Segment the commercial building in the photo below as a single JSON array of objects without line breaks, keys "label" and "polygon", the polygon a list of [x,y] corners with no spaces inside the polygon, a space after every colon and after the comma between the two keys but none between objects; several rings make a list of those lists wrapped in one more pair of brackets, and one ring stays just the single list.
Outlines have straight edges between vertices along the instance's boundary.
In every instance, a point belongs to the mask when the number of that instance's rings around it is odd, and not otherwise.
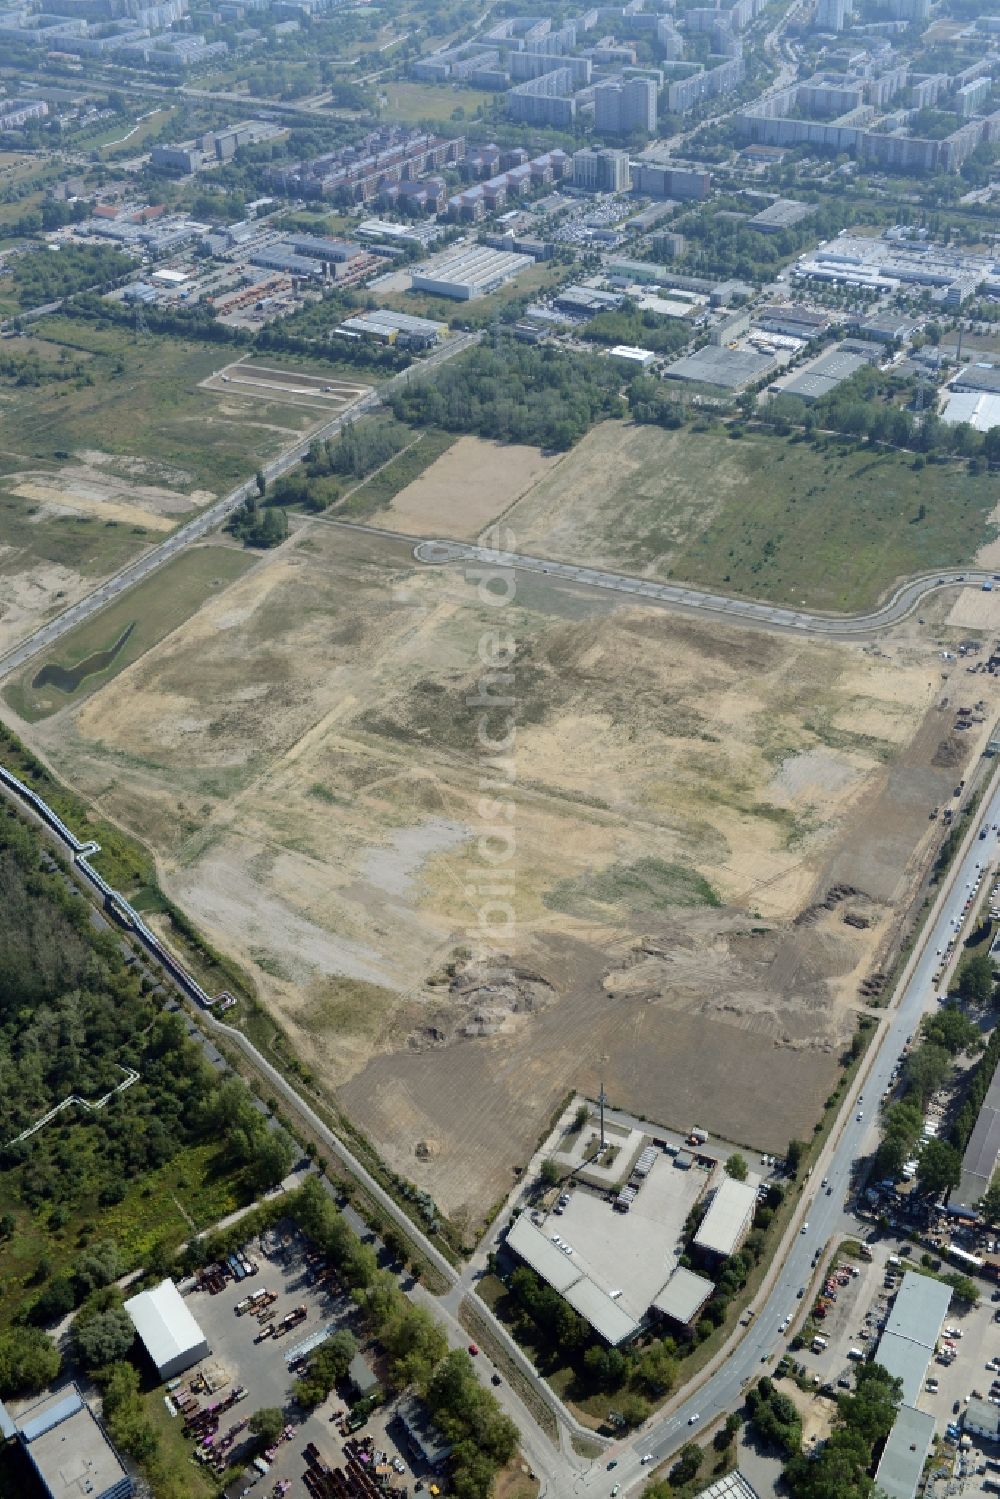
[{"label": "commercial building", "polygon": [[608,350],[608,357],[616,361],[635,373],[640,373],[654,364],[656,356],[653,352],[639,347],[624,345],[617,345]]},{"label": "commercial building", "polygon": [[792,227],[811,215],[816,211],[813,205],[788,199],[778,198],[766,208],[751,217],[747,223],[747,228],[766,234],[776,234]]},{"label": "commercial building", "polygon": [[739,1470],[734,1471],[714,1481],[706,1488],[700,1491],[696,1499],[761,1499],[758,1492]]},{"label": "commercial building", "polygon": [[634,164],[632,174],[635,191],[649,196],[683,200],[705,201],[709,196],[711,189],[711,174],[703,170],[679,168],[655,161],[640,159]]},{"label": "commercial building", "polygon": [[655,133],[657,117],[657,84],[652,78],[634,77],[622,82],[610,82],[598,85],[594,92],[596,130],[619,134],[628,134],[636,130]]},{"label": "commercial building", "polygon": [[126,1499],[134,1493],[133,1482],[100,1423],[84,1401],[78,1387],[72,1383],[32,1407],[14,1421],[0,1404],[0,1436],[8,1438],[16,1436],[45,1494],[51,1499]]},{"label": "commercial building", "polygon": [[995,1173],[1000,1152],[1000,1065],[994,1074],[964,1154],[959,1184],[950,1194],[947,1206],[950,1214],[967,1218],[978,1218],[978,1202],[985,1194]]},{"label": "commercial building", "polygon": [[620,193],[628,191],[630,184],[629,155],[627,151],[610,148],[584,148],[573,153],[573,184],[587,191]]},{"label": "commercial building", "polygon": [[917,326],[912,320],[898,314],[884,313],[872,317],[857,321],[850,325],[850,330],[864,338],[881,344],[906,343],[912,336]]},{"label": "commercial building", "polygon": [[962,1424],[964,1432],[994,1442],[1000,1438],[1000,1409],[991,1403],[973,1396],[968,1401],[964,1412]]},{"label": "commercial building", "polygon": [[605,311],[613,311],[620,307],[623,301],[623,296],[580,285],[573,285],[562,289],[554,298],[556,307],[576,318],[588,318]]},{"label": "commercial building", "polygon": [[907,1271],[904,1275],[891,1312],[876,1350],[875,1361],[902,1381],[903,1406],[914,1406],[923,1386],[923,1382],[951,1301],[951,1288],[929,1276]]},{"label": "commercial building", "polygon": [[982,392],[1000,395],[1000,366],[983,363],[966,366],[950,383],[951,390],[958,392]]},{"label": "commercial building", "polygon": [[587,1273],[575,1255],[569,1256],[532,1222],[527,1214],[521,1214],[507,1235],[507,1247],[520,1258],[576,1310],[602,1339],[613,1347],[636,1336],[640,1323],[619,1306],[619,1297],[613,1297]]},{"label": "commercial building", "polygon": [[183,1372],[208,1355],[210,1350],[207,1340],[173,1282],[166,1278],[157,1286],[125,1301],[124,1308],[130,1316],[139,1337],[157,1370],[161,1380],[167,1380]]},{"label": "commercial building", "polygon": [[808,341],[821,335],[828,326],[830,320],[828,314],[794,305],[767,304],[757,311],[753,318],[754,325],[762,330]]},{"label": "commercial building", "polygon": [[624,257],[609,257],[605,262],[605,269],[610,279],[620,283],[657,285],[662,284],[668,274],[666,267],[650,262]]},{"label": "commercial building", "polygon": [[452,1448],[433,1421],[427,1408],[416,1396],[410,1396],[399,1402],[397,1409],[397,1418],[401,1424],[407,1441],[421,1462],[434,1469],[438,1469],[450,1456]]},{"label": "commercial building", "polygon": [[666,1284],[652,1302],[653,1309],[667,1320],[683,1328],[691,1327],[715,1288],[712,1281],[679,1265],[670,1277]]},{"label": "commercial building", "polygon": [[710,344],[689,356],[682,357],[667,367],[664,373],[667,378],[714,387],[729,393],[736,393],[771,373],[776,367],[776,362],[772,357],[752,351],[716,347]]},{"label": "commercial building", "polygon": [[933,1444],[935,1421],[934,1415],[904,1404],[900,1407],[883,1452],[876,1475],[876,1490],[887,1499],[914,1499],[921,1481],[925,1462]]},{"label": "commercial building", "polygon": [[731,314],[725,318],[710,332],[710,343],[717,348],[723,348],[728,346],[749,332],[751,324],[751,315],[749,310],[743,309]]},{"label": "commercial building", "polygon": [[414,268],[411,277],[411,288],[458,300],[471,300],[491,293],[534,263],[531,257],[492,249],[486,246],[476,246],[445,258],[432,265],[427,263]]},{"label": "commercial building", "polygon": [[335,332],[343,336],[371,338],[378,342],[408,346],[428,347],[437,342],[446,330],[447,324],[402,313],[389,309],[376,309],[357,314],[347,319],[335,328]]},{"label": "commercial building", "polygon": [[977,431],[986,432],[1000,425],[1000,394],[964,392],[950,394],[941,415],[942,420],[950,425],[967,423]]},{"label": "commercial building", "polygon": [[750,1229],[757,1200],[757,1187],[749,1182],[742,1182],[725,1175],[715,1191],[711,1204],[694,1237],[694,1247],[706,1253],[720,1257],[727,1257],[737,1252]]},{"label": "commercial building", "polygon": [[782,388],[782,393],[811,402],[830,394],[839,385],[870,363],[863,355],[846,351],[839,345],[822,354],[809,365],[792,377]]}]

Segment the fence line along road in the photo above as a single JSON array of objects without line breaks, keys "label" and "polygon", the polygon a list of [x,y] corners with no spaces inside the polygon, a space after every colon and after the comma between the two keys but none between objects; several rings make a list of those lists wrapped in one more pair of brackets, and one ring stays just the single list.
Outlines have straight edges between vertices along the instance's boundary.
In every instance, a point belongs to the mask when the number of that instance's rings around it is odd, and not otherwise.
[{"label": "fence line along road", "polygon": [[[256,490],[256,477],[248,479],[179,528],[171,536],[99,584],[94,591],[45,624],[0,658],[0,677],[8,675],[64,635],[165,564],[186,547],[217,527]],[[393,388],[458,355],[480,340],[481,333],[467,333],[451,339],[421,362],[410,366],[380,387],[373,387],[367,394],[260,469],[269,482],[283,476],[306,456],[312,444],[336,436],[344,426],[381,405]]]},{"label": "fence line along road", "polygon": [[551,575],[555,579],[616,592],[656,603],[726,615],[740,622],[751,622],[817,636],[852,637],[873,634],[908,617],[926,595],[944,587],[990,584],[1000,579],[1000,575],[979,569],[947,569],[937,573],[919,575],[900,585],[884,604],[869,613],[854,615],[816,613],[715,593],[682,584],[662,583],[647,578],[444,539],[419,541],[413,538],[415,559],[429,565],[480,563],[485,566]]}]

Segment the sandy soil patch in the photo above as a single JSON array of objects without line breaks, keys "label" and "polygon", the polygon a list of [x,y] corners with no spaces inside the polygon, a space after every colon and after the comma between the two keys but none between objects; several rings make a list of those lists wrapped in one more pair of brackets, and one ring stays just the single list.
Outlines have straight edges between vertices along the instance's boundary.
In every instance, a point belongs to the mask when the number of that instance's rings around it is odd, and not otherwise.
[{"label": "sandy soil patch", "polygon": [[394,498],[389,507],[371,520],[370,524],[422,537],[447,537],[462,540],[475,540],[490,522],[526,493],[561,460],[556,456],[547,456],[534,446],[504,445],[472,436],[463,436],[424,472]]},{"label": "sandy soil patch", "polygon": [[[515,536],[514,549],[563,560],[582,561],[596,567],[622,568],[649,576],[663,576],[676,547],[705,528],[732,488],[746,483],[735,457],[716,466],[710,491],[692,488],[683,461],[683,436],[622,422],[605,422],[595,428],[513,507],[505,521]],[[627,510],[633,543],[623,557],[618,519]]]},{"label": "sandy soil patch", "polygon": [[[475,1222],[528,1158],[547,1116],[570,1087],[593,1087],[604,1055],[613,1101],[678,1128],[697,1119],[730,1138],[776,1152],[810,1130],[855,1020],[859,980],[885,959],[901,906],[938,830],[926,814],[948,796],[957,774],[946,719],[933,706],[940,689],[940,657],[907,626],[890,655],[695,621],[551,585],[520,591],[501,621],[515,639],[516,737],[508,787],[484,795],[478,708],[479,640],[498,623],[457,571],[422,569],[391,539],[314,525],[223,593],[74,712],[35,726],[30,736],[86,793],[156,849],[165,886],[219,946],[247,965],[294,1043],[395,1167],[431,1191],[444,1209]],[[517,970],[512,980],[460,981],[460,951],[482,945],[482,914],[499,883],[511,912],[500,955]],[[497,824],[513,829],[512,859],[491,864],[479,840]],[[837,884],[857,893],[828,902]],[[958,737],[959,759],[977,751]]]},{"label": "sandy soil patch", "polygon": [[12,493],[42,505],[44,514],[79,513],[159,532],[172,530],[177,518],[214,497],[207,490],[186,494],[160,486],[132,482],[126,478],[88,467],[73,466],[64,468],[59,473],[28,471],[11,475],[8,481]]},{"label": "sandy soil patch", "polygon": [[24,571],[0,571],[0,653],[4,652],[27,635],[47,617],[69,606],[89,591],[93,581],[72,570],[55,564],[43,564],[33,559]]},{"label": "sandy soil patch", "polygon": [[[947,624],[959,628],[987,632],[996,632],[1000,627],[1000,583],[995,590],[986,592],[979,588],[963,588],[956,597],[947,617]],[[996,565],[1000,566],[1000,542],[989,545],[997,547]],[[992,561],[985,565],[994,565]]]}]

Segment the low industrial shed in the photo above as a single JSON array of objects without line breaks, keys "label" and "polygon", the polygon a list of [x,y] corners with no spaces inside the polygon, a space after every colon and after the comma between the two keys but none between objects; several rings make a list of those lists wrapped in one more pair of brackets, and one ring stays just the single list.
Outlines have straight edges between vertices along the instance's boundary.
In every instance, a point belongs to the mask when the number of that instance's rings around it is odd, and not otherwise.
[{"label": "low industrial shed", "polygon": [[162,1379],[166,1380],[184,1372],[210,1353],[207,1339],[171,1280],[167,1279],[152,1289],[139,1294],[124,1303],[125,1310],[129,1313],[139,1337]]}]

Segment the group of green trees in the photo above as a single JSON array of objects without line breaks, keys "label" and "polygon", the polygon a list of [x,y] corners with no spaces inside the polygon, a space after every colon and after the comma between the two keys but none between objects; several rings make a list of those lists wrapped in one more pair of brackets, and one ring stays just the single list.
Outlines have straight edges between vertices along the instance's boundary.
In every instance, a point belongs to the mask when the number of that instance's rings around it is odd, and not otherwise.
[{"label": "group of green trees", "polygon": [[689,325],[682,319],[662,316],[651,310],[641,310],[633,304],[626,304],[622,309],[599,313],[584,325],[580,335],[586,340],[604,346],[626,345],[643,347],[659,355],[674,355],[688,343],[691,333]]},{"label": "group of green trees", "polygon": [[402,423],[368,419],[348,424],[337,439],[313,443],[303,464],[293,472],[276,481],[269,492],[268,505],[300,505],[309,512],[322,512],[341,497],[344,486],[364,479],[401,452],[415,437]]},{"label": "group of green trees", "polygon": [[[123,1200],[142,1176],[165,1165],[188,1147],[210,1141],[218,1148],[217,1171],[248,1197],[283,1178],[295,1151],[285,1130],[272,1128],[240,1081],[220,1081],[186,1033],[183,1019],[162,1009],[167,994],[125,961],[117,935],[93,926],[90,903],[6,803],[0,806],[0,1134],[8,1141],[71,1094],[96,1100],[120,1084],[125,1066],[139,1071],[140,1082],[111,1098],[100,1112],[85,1113],[72,1107],[23,1142],[0,1149],[0,1265],[8,1305],[21,1325],[43,1326],[81,1305],[94,1291],[111,1283],[134,1263],[98,1231],[103,1210]],[[89,1237],[74,1259],[66,1257],[65,1233],[82,1213],[89,1217]],[[24,1234],[30,1232],[33,1264],[30,1280],[6,1267],[23,1265]]]},{"label": "group of green trees", "polygon": [[766,1446],[776,1448],[788,1458],[799,1452],[801,1443],[801,1420],[797,1408],[791,1399],[776,1388],[771,1379],[765,1377],[747,1391],[746,1402],[751,1426],[758,1437]]},{"label": "group of green trees", "polygon": [[284,511],[276,507],[277,502],[262,506],[257,496],[251,495],[233,512],[226,524],[226,530],[249,546],[268,549],[280,544],[288,536],[288,519]]},{"label": "group of green trees", "polygon": [[18,257],[12,265],[11,276],[19,304],[25,309],[40,306],[90,288],[107,289],[132,271],[133,263],[127,255],[110,246],[65,244],[55,253],[46,248]]},{"label": "group of green trees", "polygon": [[601,417],[622,415],[624,408],[620,396],[621,374],[604,358],[569,355],[555,349],[517,344],[503,337],[495,346],[480,346],[438,368],[431,378],[414,379],[394,391],[391,405],[397,419],[416,426],[436,426],[452,432],[470,432],[502,441],[528,443],[560,451],[568,449]]},{"label": "group of green trees", "polygon": [[[299,1225],[336,1268],[359,1307],[367,1327],[387,1354],[390,1385],[396,1389],[412,1387],[424,1398],[445,1435],[453,1443],[452,1486],[459,1499],[486,1499],[496,1470],[508,1461],[516,1448],[517,1429],[503,1413],[494,1395],[477,1381],[469,1355],[461,1349],[449,1352],[443,1330],[426,1309],[405,1298],[392,1274],[379,1268],[374,1249],[359,1240],[320,1183],[313,1178],[300,1189],[288,1206]],[[295,1396],[306,1406],[317,1404],[344,1373],[357,1344],[339,1334],[325,1342],[310,1359],[307,1370],[295,1387]]]},{"label": "group of green trees", "polygon": [[924,1019],[921,1029],[921,1040],[908,1055],[903,1067],[901,1081],[902,1097],[887,1108],[883,1116],[882,1136],[875,1158],[875,1169],[880,1176],[897,1179],[907,1159],[917,1158],[917,1180],[919,1188],[930,1195],[937,1195],[958,1182],[961,1168],[961,1153],[954,1139],[935,1138],[920,1145],[926,1108],[931,1096],[947,1084],[953,1076],[955,1057],[981,1048],[980,1031],[955,1004],[949,1004]]},{"label": "group of green trees", "polygon": [[857,217],[853,205],[845,203],[818,204],[808,218],[775,234],[764,234],[747,226],[747,203],[742,197],[712,199],[711,204],[689,211],[671,226],[682,232],[688,242],[684,262],[685,273],[720,278],[738,278],[748,282],[760,282],[809,244],[833,237]]},{"label": "group of green trees", "polygon": [[796,1499],[870,1499],[876,1490],[870,1474],[875,1449],[888,1436],[895,1419],[902,1392],[902,1382],[876,1363],[857,1367],[855,1393],[838,1397],[836,1422],[828,1438],[815,1453],[796,1452],[785,1466],[784,1477]]},{"label": "group of green trees", "polygon": [[59,360],[43,360],[32,350],[21,350],[14,344],[6,344],[0,351],[0,381],[6,381],[19,387],[32,387],[48,383],[62,383],[89,379],[83,361],[73,359],[65,349]]}]

